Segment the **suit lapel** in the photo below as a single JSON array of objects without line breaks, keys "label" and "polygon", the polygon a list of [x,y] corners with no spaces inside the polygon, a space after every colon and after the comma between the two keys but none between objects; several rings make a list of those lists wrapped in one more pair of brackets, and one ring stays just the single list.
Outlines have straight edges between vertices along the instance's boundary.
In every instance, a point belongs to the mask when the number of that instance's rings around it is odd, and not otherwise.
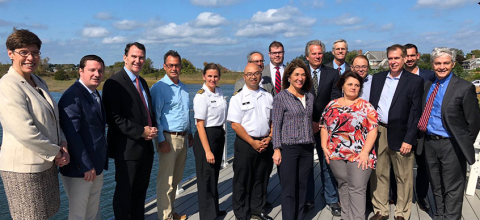
[{"label": "suit lapel", "polygon": [[406,83],[407,83],[408,79],[411,75],[408,74],[413,74],[407,71],[403,70],[396,88],[395,91],[392,101],[391,106],[393,106],[399,95],[404,88]]},{"label": "suit lapel", "polygon": [[84,86],[77,80],[75,83],[75,85],[80,91],[86,100],[88,101],[90,105],[94,106],[98,115],[102,121],[104,121],[104,117],[101,108],[101,106],[94,98]]},{"label": "suit lapel", "polygon": [[320,75],[320,81],[318,85],[316,97],[320,96],[319,95],[323,84],[325,83],[327,76],[328,73],[326,67],[325,69],[324,65],[321,65],[320,72],[321,70]]},{"label": "suit lapel", "polygon": [[[125,84],[128,91],[129,89],[129,93],[133,94],[134,97],[136,97],[138,106],[141,110],[142,108],[141,112],[146,113],[144,106],[139,93],[137,89],[134,85],[133,82],[128,75],[124,69],[122,69],[122,75],[125,81]],[[140,82],[142,81],[139,78]],[[146,91],[145,87],[144,88]],[[143,83],[142,84],[143,86]]]},{"label": "suit lapel", "polygon": [[[450,100],[455,92],[457,88],[457,85],[458,79],[456,75],[452,75],[452,76],[448,85],[447,84],[447,89],[443,98],[441,110],[442,120],[445,125],[444,117],[445,115],[445,110]],[[454,73],[449,73],[452,74]]]},{"label": "suit lapel", "polygon": [[432,82],[430,81],[426,81],[424,85],[424,92],[422,100],[422,108],[423,110],[426,104],[426,99],[429,91],[432,84]]},{"label": "suit lapel", "polygon": [[381,94],[385,83],[388,72],[381,72],[383,73],[379,73],[374,76],[372,76],[372,85],[370,97],[371,104],[376,108],[378,107],[378,103],[380,99]]},{"label": "suit lapel", "polygon": [[41,91],[43,95],[43,96],[31,86],[23,78],[18,74],[19,77],[24,81],[26,86],[36,97],[49,109],[50,113],[54,116],[56,115],[53,107],[54,107],[55,104],[52,97],[50,95],[46,86],[38,79],[36,75],[32,74],[31,77],[37,86]]}]

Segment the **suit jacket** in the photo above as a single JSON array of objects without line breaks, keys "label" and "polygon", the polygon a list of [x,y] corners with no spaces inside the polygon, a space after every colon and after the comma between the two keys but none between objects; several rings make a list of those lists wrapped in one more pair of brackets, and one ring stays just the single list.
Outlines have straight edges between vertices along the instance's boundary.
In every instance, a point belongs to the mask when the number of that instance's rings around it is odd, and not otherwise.
[{"label": "suit jacket", "polygon": [[43,94],[43,96],[24,79],[17,71],[10,67],[9,72],[0,79],[0,119],[3,129],[3,141],[0,154],[0,170],[21,173],[36,173],[44,171],[51,168],[55,157],[60,150],[59,146],[62,140],[65,140],[59,124],[59,116],[57,104],[49,92],[47,84],[40,78],[33,74],[31,76],[32,79]]},{"label": "suit jacket", "polygon": [[435,76],[434,72],[430,70],[422,69],[419,68],[419,75],[423,78],[425,82],[429,81],[432,82],[436,79]]},{"label": "suit jacket", "polygon": [[[423,78],[407,71],[403,70],[394,94],[390,108],[388,112],[388,116],[387,135],[389,148],[394,151],[399,151],[403,142],[416,146],[417,141],[417,127],[421,114],[421,100],[423,93],[423,86],[424,82]],[[385,71],[374,75],[373,76],[370,97],[370,102],[377,110],[382,91],[389,71]]]},{"label": "suit jacket", "polygon": [[69,164],[60,168],[62,175],[70,177],[84,177],[84,173],[94,168],[97,175],[101,174],[104,169],[108,169],[108,157],[105,132],[106,126],[106,121],[105,110],[101,104],[100,106],[97,102],[85,87],[77,80],[71,87],[67,89],[59,101],[60,123],[62,130],[63,130],[69,146],[70,160]]},{"label": "suit jacket", "polygon": [[[334,61],[330,62],[329,62],[324,65],[331,68],[332,68],[336,70],[334,67],[333,63]],[[351,65],[345,62],[345,72],[349,70],[351,70],[350,66]]]},{"label": "suit jacket", "polygon": [[[444,126],[451,136],[452,143],[453,147],[460,148],[469,164],[473,164],[475,160],[474,148],[473,145],[480,129],[480,112],[474,84],[462,79],[451,73],[452,75],[443,99],[441,109],[441,118]],[[425,133],[420,131],[419,134],[419,141],[416,153],[420,155],[424,149]],[[422,106],[425,107],[426,101],[426,97],[433,82],[427,81],[424,87],[423,103]]]},{"label": "suit jacket", "polygon": [[141,136],[144,131],[144,127],[148,125],[148,114],[150,114],[152,122],[152,127],[156,127],[156,123],[154,115],[149,88],[145,80],[141,76],[139,79],[146,93],[149,107],[149,112],[146,111],[137,89],[132,82],[123,68],[122,70],[115,74],[106,81],[103,88],[103,100],[106,113],[108,127],[107,142],[109,150],[109,157],[121,160],[138,160],[154,154],[153,144],[152,140],[146,140]]},{"label": "suit jacket", "polygon": [[[312,85],[310,92],[315,95],[314,101],[314,105],[312,119],[315,122],[319,122],[324,109],[329,102],[334,99],[338,98],[342,96],[341,92],[335,85],[339,78],[338,71],[332,68],[321,65],[320,70],[321,70],[320,79],[319,86],[318,84],[317,95],[314,91],[314,86]],[[310,74],[313,79],[312,72]],[[309,72],[311,67],[308,67]],[[312,82],[315,83],[317,82]]]}]

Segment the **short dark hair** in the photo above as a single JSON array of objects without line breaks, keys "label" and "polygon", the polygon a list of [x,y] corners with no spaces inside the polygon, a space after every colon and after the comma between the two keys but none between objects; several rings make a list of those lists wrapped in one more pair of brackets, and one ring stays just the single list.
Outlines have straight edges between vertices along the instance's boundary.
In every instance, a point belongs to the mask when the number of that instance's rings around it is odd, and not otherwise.
[{"label": "short dark hair", "polygon": [[348,70],[343,74],[342,74],[340,78],[335,85],[339,90],[342,90],[342,88],[348,78],[352,77],[358,80],[360,84],[360,88],[359,95],[360,95],[363,88],[363,79],[360,75],[356,73],[351,71],[352,70]]},{"label": "short dark hair", "polygon": [[284,49],[284,47],[282,43],[277,41],[273,41],[269,46],[269,52],[271,52],[271,48],[274,47],[282,47],[283,51]]},{"label": "short dark hair", "polygon": [[408,49],[414,48],[417,54],[418,54],[418,49],[416,45],[409,43],[404,45],[406,51]]},{"label": "short dark hair", "polygon": [[123,55],[128,56],[129,51],[132,46],[136,46],[139,49],[143,51],[146,56],[146,49],[144,45],[138,42],[132,42],[134,43],[130,43],[126,45],[125,50],[125,54]]},{"label": "short dark hair", "polygon": [[79,66],[80,69],[84,69],[87,61],[90,60],[96,61],[102,64],[102,66],[105,70],[105,65],[103,59],[96,55],[88,55],[84,56],[80,61]]},{"label": "short dark hair", "polygon": [[387,59],[388,57],[388,53],[394,51],[398,49],[400,49],[402,53],[402,57],[406,57],[406,50],[404,46],[399,44],[395,44],[387,48],[386,53],[387,51]]},{"label": "short dark hair", "polygon": [[303,60],[299,59],[295,59],[288,65],[284,72],[282,79],[282,87],[283,89],[287,89],[290,85],[289,78],[294,71],[294,70],[298,68],[302,68],[305,72],[306,76],[305,82],[302,88],[302,90],[306,91],[310,91],[312,84],[312,78],[310,74],[310,72]]},{"label": "short dark hair", "polygon": [[217,70],[219,75],[220,76],[221,76],[221,72],[220,69],[217,64],[213,63],[210,63],[206,64],[203,71],[203,75],[205,75],[207,70]]},{"label": "short dark hair", "polygon": [[180,61],[181,63],[181,57],[178,52],[173,50],[169,50],[164,56],[164,65],[166,61],[166,59],[169,57],[167,56],[177,57]]},{"label": "short dark hair", "polygon": [[13,33],[10,34],[7,39],[6,44],[7,49],[12,51],[18,48],[21,48],[26,47],[30,45],[36,45],[40,51],[40,49],[42,44],[42,42],[37,35],[30,31],[26,29],[19,29],[13,28]]}]

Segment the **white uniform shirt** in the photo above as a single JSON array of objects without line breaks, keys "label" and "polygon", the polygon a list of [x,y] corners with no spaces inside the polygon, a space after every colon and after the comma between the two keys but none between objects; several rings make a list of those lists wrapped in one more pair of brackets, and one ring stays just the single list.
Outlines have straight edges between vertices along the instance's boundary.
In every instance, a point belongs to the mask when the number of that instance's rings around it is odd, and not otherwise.
[{"label": "white uniform shirt", "polygon": [[[206,127],[223,126],[224,122],[225,124],[227,106],[226,101],[220,88],[216,87],[215,89],[215,93],[212,93],[204,83],[202,89],[198,91],[193,100],[194,118],[197,119],[204,120],[205,126]],[[195,119],[195,125],[197,122]]]},{"label": "white uniform shirt", "polygon": [[270,131],[271,110],[272,110],[273,99],[272,95],[261,88],[258,90],[249,90],[245,84],[241,91],[231,97],[227,120],[231,122],[239,123],[251,137],[263,137],[269,135]]}]

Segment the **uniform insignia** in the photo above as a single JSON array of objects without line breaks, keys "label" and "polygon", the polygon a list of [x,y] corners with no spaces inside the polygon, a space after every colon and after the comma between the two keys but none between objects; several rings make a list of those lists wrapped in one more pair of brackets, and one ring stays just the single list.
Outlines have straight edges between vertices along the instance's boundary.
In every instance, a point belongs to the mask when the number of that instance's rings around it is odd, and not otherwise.
[{"label": "uniform insignia", "polygon": [[205,91],[203,88],[197,91],[199,92],[196,93],[200,94],[203,94]]},{"label": "uniform insignia", "polygon": [[211,103],[216,103],[216,100],[212,100]]},{"label": "uniform insignia", "polygon": [[244,102],[246,103],[242,103],[242,105],[247,105],[251,103],[249,102]]},{"label": "uniform insignia", "polygon": [[239,90],[232,94],[234,95],[231,96],[234,96],[240,92],[243,88],[240,88]]}]

